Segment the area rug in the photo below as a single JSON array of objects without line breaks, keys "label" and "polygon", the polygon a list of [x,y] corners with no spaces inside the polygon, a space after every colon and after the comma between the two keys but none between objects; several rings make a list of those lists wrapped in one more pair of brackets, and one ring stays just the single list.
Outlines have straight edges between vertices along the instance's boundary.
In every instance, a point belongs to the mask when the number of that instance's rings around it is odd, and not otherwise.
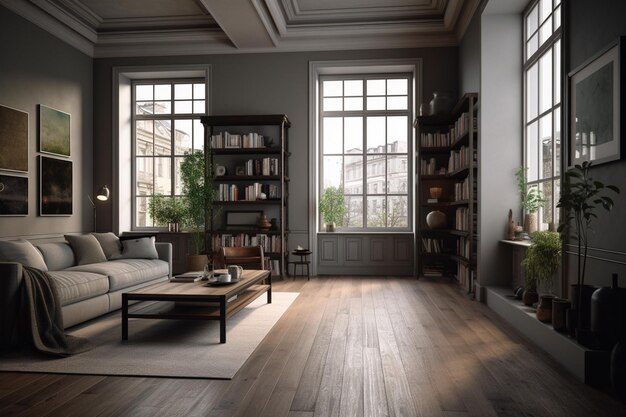
[{"label": "area rug", "polygon": [[219,321],[198,321],[129,319],[129,341],[121,342],[121,315],[119,311],[72,329],[71,334],[88,338],[97,347],[90,351],[67,358],[51,359],[41,355],[29,356],[18,354],[0,356],[0,371],[16,371],[73,374],[117,375],[132,376],[231,379],[296,298],[299,293],[273,292],[272,304],[267,304],[267,298],[264,294],[226,321],[227,332],[225,344],[219,344]]}]

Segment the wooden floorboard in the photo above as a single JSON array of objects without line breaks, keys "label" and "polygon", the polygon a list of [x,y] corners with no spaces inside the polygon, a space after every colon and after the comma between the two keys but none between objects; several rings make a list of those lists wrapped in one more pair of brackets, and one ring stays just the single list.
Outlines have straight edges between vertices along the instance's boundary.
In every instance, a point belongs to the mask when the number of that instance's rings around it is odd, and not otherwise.
[{"label": "wooden floorboard", "polygon": [[302,279],[274,282],[274,291],[297,291],[301,294],[269,333],[232,380],[117,377],[0,372],[0,416],[150,416],[375,417],[399,416],[404,417],[601,417],[626,416],[626,406],[611,397],[577,381],[554,361],[483,305],[470,299],[454,284],[441,281],[386,277],[318,277],[307,281]]}]

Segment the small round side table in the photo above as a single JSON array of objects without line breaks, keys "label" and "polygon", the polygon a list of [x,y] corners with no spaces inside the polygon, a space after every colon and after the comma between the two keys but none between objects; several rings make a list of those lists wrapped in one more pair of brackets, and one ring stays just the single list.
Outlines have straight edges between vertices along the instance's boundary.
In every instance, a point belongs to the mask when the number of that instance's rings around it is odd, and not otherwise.
[{"label": "small round side table", "polygon": [[301,276],[304,276],[304,268],[306,265],[306,272],[307,280],[310,280],[310,260],[307,258],[313,253],[309,250],[295,250],[291,252],[292,255],[301,257],[299,261],[293,261],[289,262],[294,265],[294,271],[293,276],[295,281],[297,274],[297,266],[300,265],[301,267]]}]

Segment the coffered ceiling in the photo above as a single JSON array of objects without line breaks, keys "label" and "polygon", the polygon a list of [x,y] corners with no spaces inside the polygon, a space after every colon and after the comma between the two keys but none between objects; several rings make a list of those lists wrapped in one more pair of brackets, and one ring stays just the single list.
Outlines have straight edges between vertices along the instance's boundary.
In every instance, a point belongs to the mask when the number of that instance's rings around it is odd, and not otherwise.
[{"label": "coffered ceiling", "polygon": [[97,57],[200,54],[221,53],[425,47],[457,45],[481,0],[0,0],[0,3],[91,56]]}]

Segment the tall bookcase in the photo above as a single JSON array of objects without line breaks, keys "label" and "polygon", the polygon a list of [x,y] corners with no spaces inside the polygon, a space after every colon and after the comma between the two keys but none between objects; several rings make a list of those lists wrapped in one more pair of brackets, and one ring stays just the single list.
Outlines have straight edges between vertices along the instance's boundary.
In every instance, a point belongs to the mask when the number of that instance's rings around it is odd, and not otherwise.
[{"label": "tall bookcase", "polygon": [[[269,261],[267,267],[271,269],[274,276],[286,275],[288,248],[287,242],[288,236],[288,132],[290,123],[286,115],[254,115],[252,116],[205,116],[200,119],[205,127],[205,149],[211,149],[210,158],[216,174],[214,181],[218,192],[218,201],[214,204],[218,210],[211,216],[207,229],[208,239],[213,253],[223,246],[247,246],[259,244],[264,247],[264,253]],[[275,224],[270,230],[263,230],[258,223],[260,215],[264,215]],[[222,172],[217,172],[218,165]]]},{"label": "tall bookcase", "polygon": [[[463,96],[449,114],[429,116],[419,116],[415,121],[418,154],[417,175],[417,194],[418,206],[416,223],[417,227],[417,239],[416,246],[418,254],[417,271],[418,277],[430,277],[445,276],[456,280],[470,293],[474,293],[474,282],[476,270],[477,220],[478,133],[477,126],[478,94],[469,92]],[[445,215],[445,222],[439,212],[430,216],[442,223],[435,228],[429,227],[426,220],[429,212],[438,211]]]}]

